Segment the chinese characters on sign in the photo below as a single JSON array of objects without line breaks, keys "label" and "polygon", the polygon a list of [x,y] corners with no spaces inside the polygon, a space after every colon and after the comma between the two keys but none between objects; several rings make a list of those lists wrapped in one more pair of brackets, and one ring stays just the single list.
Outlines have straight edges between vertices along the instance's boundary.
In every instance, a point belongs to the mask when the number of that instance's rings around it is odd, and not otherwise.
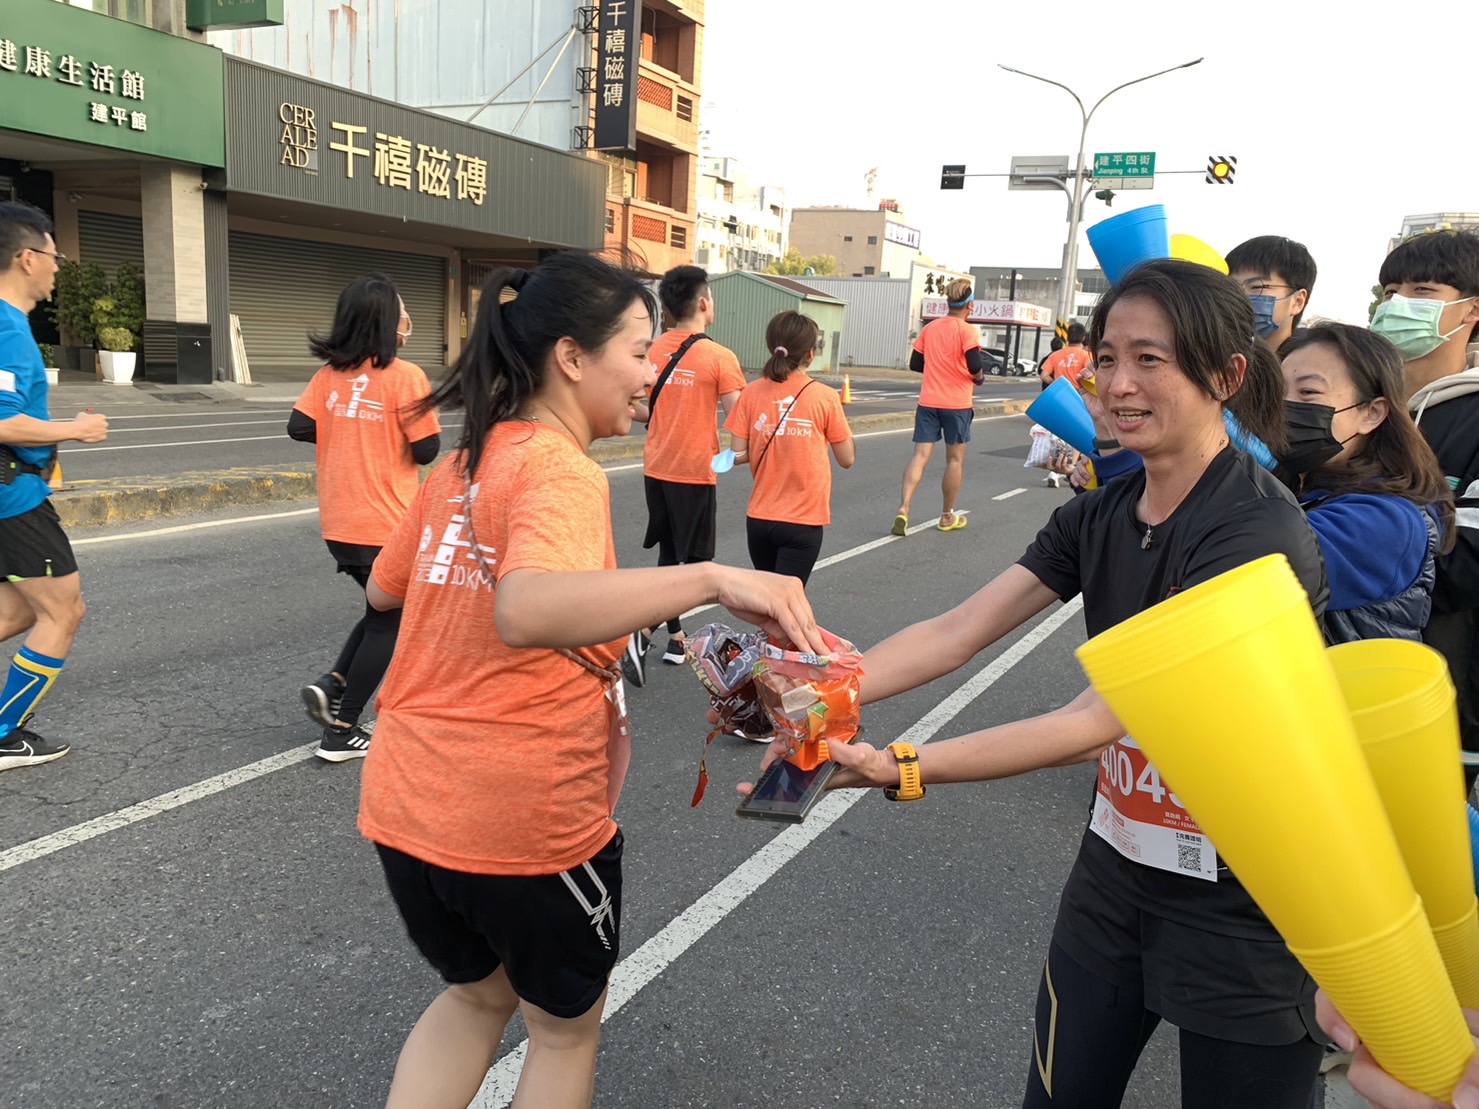
[{"label": "chinese characters on sign", "polygon": [[[9,39],[0,39],[0,72],[59,83],[71,87],[90,90],[95,96],[110,96],[138,102],[145,100],[145,76],[127,67],[120,72],[114,66],[93,60],[85,65],[71,53],[54,57],[51,51],[40,46],[19,44]],[[148,131],[148,114],[132,105],[110,104],[100,100],[89,100],[85,109],[89,121],[103,125],[114,125],[140,132]]]},{"label": "chinese characters on sign", "polygon": [[[1010,323],[1041,327],[1052,326],[1054,313],[1049,308],[1018,301],[984,300],[974,300],[968,319],[969,323]],[[948,305],[944,299],[926,298],[921,302],[921,315],[926,319],[933,319],[947,315]]]},{"label": "chinese characters on sign", "polygon": [[1136,152],[1134,153],[1103,153],[1095,155],[1093,166],[1093,178],[1100,179],[1154,177],[1155,156],[1154,152]]},{"label": "chinese characters on sign", "polygon": [[600,150],[630,150],[635,148],[637,100],[638,52],[641,36],[641,0],[601,0],[598,33],[596,42],[597,52],[594,138],[593,147]]},{"label": "chinese characters on sign", "polygon": [[920,245],[920,231],[891,221],[885,221],[884,236],[886,241],[898,244],[913,249],[918,249]]},{"label": "chinese characters on sign", "polygon": [[[376,131],[371,144],[369,126],[332,121],[329,128],[341,137],[327,144],[327,149],[344,154],[343,169],[347,179],[356,179],[368,172],[379,185],[449,200],[466,201],[481,207],[487,198],[487,161],[483,158],[413,141],[408,137]],[[282,126],[280,164],[297,168],[316,176],[319,170],[317,110],[291,103],[282,103],[277,113]],[[367,165],[359,167],[356,160],[366,158]]]}]

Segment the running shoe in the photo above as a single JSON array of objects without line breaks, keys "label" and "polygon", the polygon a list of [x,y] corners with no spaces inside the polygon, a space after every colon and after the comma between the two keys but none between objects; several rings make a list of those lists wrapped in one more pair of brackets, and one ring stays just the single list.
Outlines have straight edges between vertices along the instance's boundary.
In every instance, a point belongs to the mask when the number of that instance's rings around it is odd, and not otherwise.
[{"label": "running shoe", "polygon": [[51,742],[27,728],[17,728],[0,745],[0,771],[55,761],[66,755],[70,749],[70,744]]},{"label": "running shoe", "polygon": [[682,633],[670,636],[667,647],[662,657],[664,663],[675,665],[682,665],[686,659],[685,640]]},{"label": "running shoe", "polygon": [[326,728],[333,726],[341,705],[346,685],[331,673],[327,673],[312,683],[302,688],[300,694],[310,718]]},{"label": "running shoe", "polygon": [[891,529],[891,535],[899,537],[905,537],[908,533],[908,517],[904,514],[898,514],[895,519]]},{"label": "running shoe", "polygon": [[651,636],[643,629],[630,634],[621,662],[623,674],[626,681],[636,689],[645,685],[646,675],[646,656],[651,644]]},{"label": "running shoe", "polygon": [[374,728],[374,722],[359,723],[343,731],[329,726],[324,729],[319,746],[314,753],[318,757],[329,762],[340,762],[367,756]]}]

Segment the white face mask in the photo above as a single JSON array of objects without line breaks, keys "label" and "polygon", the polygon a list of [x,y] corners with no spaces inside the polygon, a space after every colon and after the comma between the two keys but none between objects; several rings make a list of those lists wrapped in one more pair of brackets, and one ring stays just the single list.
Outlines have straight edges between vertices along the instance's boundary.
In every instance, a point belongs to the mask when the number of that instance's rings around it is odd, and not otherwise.
[{"label": "white face mask", "polygon": [[403,332],[398,328],[396,332],[398,342],[398,346],[403,346],[409,339],[413,332],[413,324],[409,316],[403,314],[403,318],[407,321],[407,329]]}]

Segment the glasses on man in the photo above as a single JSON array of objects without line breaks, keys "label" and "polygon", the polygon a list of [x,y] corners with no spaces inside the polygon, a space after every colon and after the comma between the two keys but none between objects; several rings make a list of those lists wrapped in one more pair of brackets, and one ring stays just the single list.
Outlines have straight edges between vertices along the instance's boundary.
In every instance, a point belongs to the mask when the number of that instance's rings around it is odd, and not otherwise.
[{"label": "glasses on man", "polygon": [[22,253],[28,252],[45,255],[53,258],[58,265],[65,263],[68,257],[63,253],[59,251],[49,251],[38,248],[29,248],[29,247],[17,252],[16,258]]},{"label": "glasses on man", "polygon": [[1250,278],[1240,283],[1248,296],[1269,295],[1275,290],[1290,290],[1294,287],[1284,284],[1272,283],[1260,278]]}]

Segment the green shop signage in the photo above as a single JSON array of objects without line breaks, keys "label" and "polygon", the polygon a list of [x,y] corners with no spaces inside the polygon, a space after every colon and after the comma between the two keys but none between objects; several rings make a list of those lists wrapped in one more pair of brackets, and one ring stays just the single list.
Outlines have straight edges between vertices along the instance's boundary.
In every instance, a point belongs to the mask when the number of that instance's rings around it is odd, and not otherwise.
[{"label": "green shop signage", "polygon": [[284,0],[187,0],[187,26],[192,30],[200,31],[277,26],[284,24]]},{"label": "green shop signage", "polygon": [[224,98],[221,54],[216,49],[52,0],[6,0],[0,7],[0,128],[217,168],[224,166]]}]

